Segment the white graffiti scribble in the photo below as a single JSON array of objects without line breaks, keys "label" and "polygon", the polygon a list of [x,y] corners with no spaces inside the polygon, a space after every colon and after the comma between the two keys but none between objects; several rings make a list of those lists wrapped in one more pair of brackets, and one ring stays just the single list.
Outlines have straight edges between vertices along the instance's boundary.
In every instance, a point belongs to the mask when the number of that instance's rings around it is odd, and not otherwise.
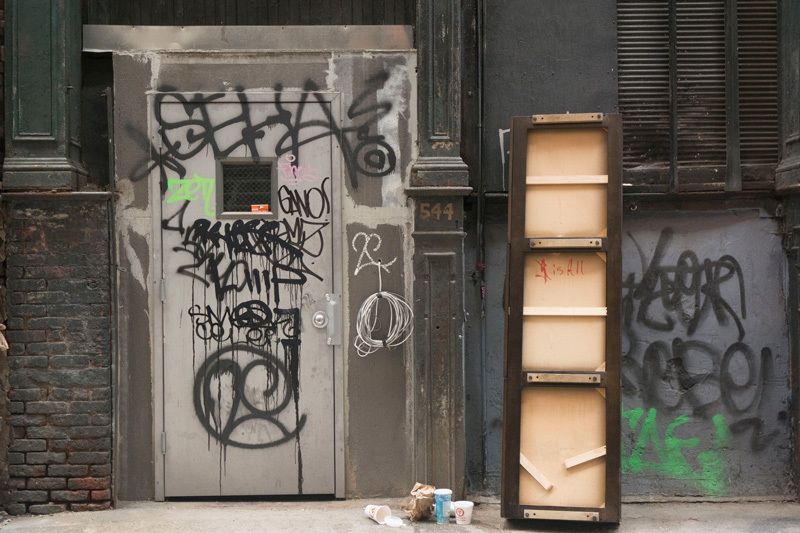
[{"label": "white graffiti scribble", "polygon": [[368,235],[364,232],[359,232],[354,237],[352,243],[352,247],[354,251],[358,251],[359,247],[357,242],[361,236],[363,239],[363,245],[353,276],[357,275],[364,268],[368,266],[377,266],[382,269],[387,273],[389,273],[388,267],[395,263],[397,257],[388,262],[381,260],[377,261],[370,255],[370,242],[374,240],[376,241],[371,250],[373,253],[379,250],[382,243],[382,239],[378,234],[372,233]]}]

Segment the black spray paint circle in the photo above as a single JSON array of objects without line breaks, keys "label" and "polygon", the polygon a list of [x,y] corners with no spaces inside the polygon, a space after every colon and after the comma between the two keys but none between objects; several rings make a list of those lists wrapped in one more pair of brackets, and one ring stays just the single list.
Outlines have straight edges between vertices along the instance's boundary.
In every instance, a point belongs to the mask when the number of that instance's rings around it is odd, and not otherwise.
[{"label": "black spray paint circle", "polygon": [[353,157],[358,167],[358,171],[362,174],[369,177],[382,177],[391,173],[396,168],[396,155],[391,146],[383,140],[366,140],[357,145],[353,152]]},{"label": "black spray paint circle", "polygon": [[[283,387],[284,394],[272,409],[261,409],[253,405],[246,395],[245,386],[249,374],[255,369],[261,367],[265,368],[270,376],[263,393],[266,399],[280,391],[279,383],[285,383],[288,376],[286,365],[264,349],[241,344],[234,344],[222,348],[207,358],[196,374],[194,385],[194,403],[196,415],[207,432],[224,446],[257,449],[273,447],[284,443],[296,437],[304,426],[306,419],[306,414],[299,418],[296,429],[290,431],[277,417],[290,403],[289,388]],[[213,412],[214,395],[212,388],[213,379],[229,374],[233,377],[232,405],[228,419],[221,428],[214,419]],[[254,420],[270,423],[280,430],[282,437],[268,442],[253,443],[236,441],[232,437],[234,430],[243,424]],[[238,362],[225,355],[235,353],[241,354],[248,353],[258,357],[242,369]]]}]

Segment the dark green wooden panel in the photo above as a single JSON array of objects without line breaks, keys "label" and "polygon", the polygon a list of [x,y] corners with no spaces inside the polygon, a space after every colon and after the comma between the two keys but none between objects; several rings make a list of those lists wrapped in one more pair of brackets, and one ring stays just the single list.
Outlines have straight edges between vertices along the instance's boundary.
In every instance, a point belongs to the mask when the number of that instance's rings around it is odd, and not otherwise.
[{"label": "dark green wooden panel", "polygon": [[17,43],[17,58],[16,89],[25,98],[20,100],[17,108],[18,116],[18,131],[13,133],[22,136],[42,136],[55,138],[57,134],[53,129],[52,115],[57,111],[53,108],[53,93],[54,87],[50,69],[41,67],[49,60],[52,41],[50,19],[52,15],[49,0],[28,0],[37,6],[33,9],[22,9],[18,11],[19,27],[28,28],[40,28],[37,32],[28,34],[23,42]]}]

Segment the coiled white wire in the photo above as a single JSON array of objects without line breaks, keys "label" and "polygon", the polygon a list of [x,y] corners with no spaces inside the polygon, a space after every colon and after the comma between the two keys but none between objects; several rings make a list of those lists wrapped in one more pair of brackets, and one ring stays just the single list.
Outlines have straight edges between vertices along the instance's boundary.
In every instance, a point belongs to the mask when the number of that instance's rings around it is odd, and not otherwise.
[{"label": "coiled white wire", "polygon": [[[358,312],[356,319],[356,336],[353,343],[360,357],[365,357],[383,347],[392,348],[403,344],[410,336],[413,331],[414,314],[407,302],[400,296],[390,292],[382,291],[381,270],[381,265],[379,260],[378,265],[379,290],[366,298]],[[389,325],[384,339],[377,339],[372,335],[382,329],[378,316],[379,303],[383,300],[389,305]]]}]

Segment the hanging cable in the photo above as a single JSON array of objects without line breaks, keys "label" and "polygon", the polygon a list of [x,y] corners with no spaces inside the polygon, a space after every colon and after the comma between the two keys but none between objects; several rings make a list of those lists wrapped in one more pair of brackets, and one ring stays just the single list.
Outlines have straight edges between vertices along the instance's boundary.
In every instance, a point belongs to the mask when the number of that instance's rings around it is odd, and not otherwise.
[{"label": "hanging cable", "polygon": [[[382,290],[381,263],[380,259],[377,263],[378,271],[378,291],[366,298],[358,312],[356,319],[356,336],[353,343],[360,357],[365,357],[383,347],[392,348],[403,344],[410,336],[413,330],[414,315],[412,309],[402,297],[396,294]],[[379,305],[381,301],[385,301],[389,307],[389,323],[384,339],[375,339],[374,334],[382,330],[380,321],[378,317]]]}]

